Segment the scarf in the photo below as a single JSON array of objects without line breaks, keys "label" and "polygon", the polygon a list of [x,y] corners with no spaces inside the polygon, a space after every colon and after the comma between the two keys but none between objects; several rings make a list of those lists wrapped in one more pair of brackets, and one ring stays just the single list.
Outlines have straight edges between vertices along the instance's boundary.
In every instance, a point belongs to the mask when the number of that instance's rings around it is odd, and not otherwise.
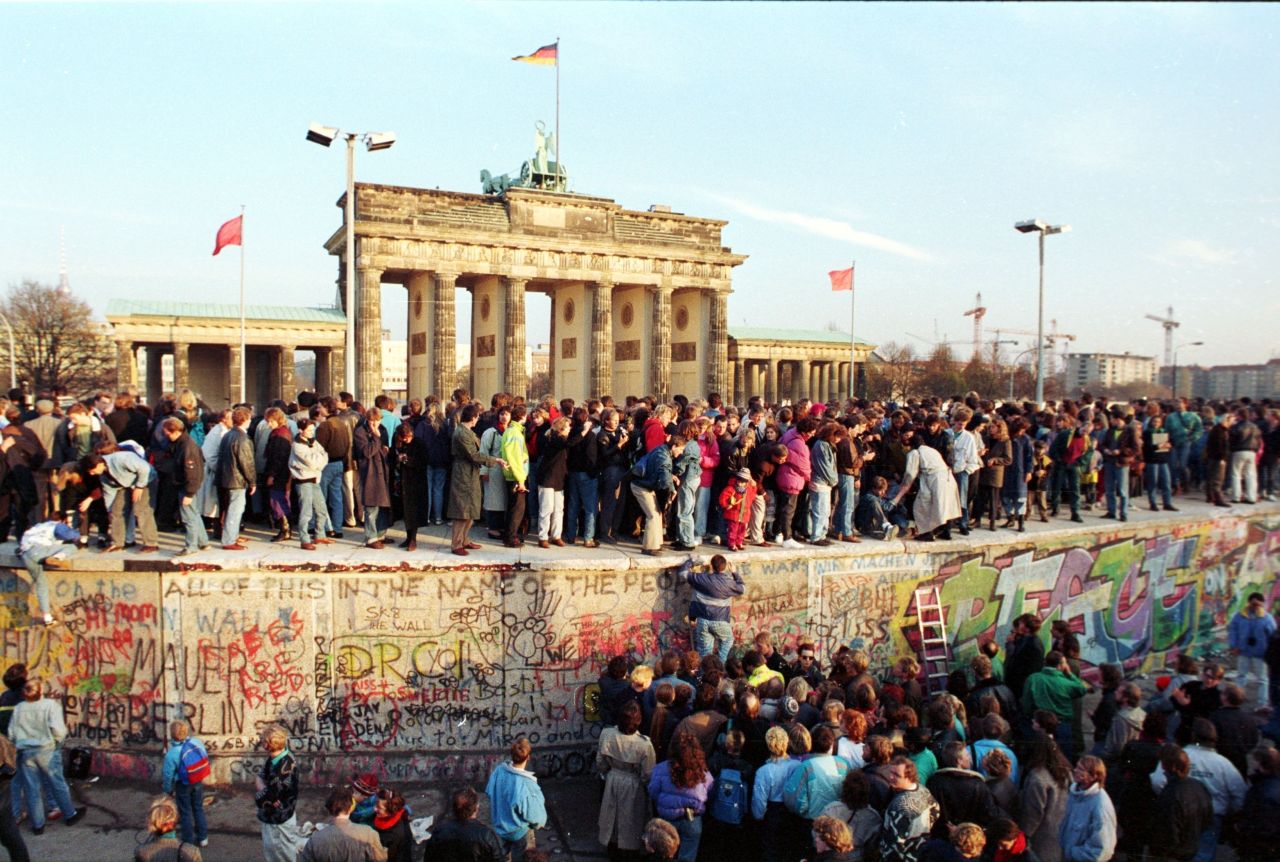
[{"label": "scarf", "polygon": [[405,811],[402,809],[393,815],[385,817],[376,814],[373,822],[376,830],[381,831],[385,831],[395,826],[400,821]]},{"label": "scarf", "polygon": [[1012,847],[1008,849],[1001,847],[997,847],[994,858],[994,862],[1014,862],[1019,859],[1025,854],[1027,847],[1027,841],[1024,833],[1019,832]]}]

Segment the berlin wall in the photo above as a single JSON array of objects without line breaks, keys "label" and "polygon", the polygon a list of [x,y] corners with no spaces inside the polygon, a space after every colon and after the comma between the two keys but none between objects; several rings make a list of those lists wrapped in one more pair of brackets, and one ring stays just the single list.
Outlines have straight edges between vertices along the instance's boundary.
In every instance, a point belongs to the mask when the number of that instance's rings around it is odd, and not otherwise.
[{"label": "berlin wall", "polygon": [[[543,569],[526,567],[422,571],[203,571],[126,573],[50,572],[52,594],[65,626],[27,628],[29,581],[0,569],[0,667],[24,661],[62,696],[70,731],[68,745],[92,747],[100,774],[157,780],[167,722],[186,717],[210,749],[217,781],[249,781],[263,758],[256,739],[262,726],[276,721],[289,728],[308,783],[326,785],[372,769],[389,781],[482,780],[513,738],[526,734],[535,745],[537,769],[546,776],[584,774],[600,729],[592,704],[596,681],[609,657],[623,652],[651,660],[661,649],[689,647],[688,587],[677,587],[674,569]],[[1226,622],[1252,590],[1280,599],[1280,514],[1257,514],[1151,527],[1094,531],[964,550],[867,542],[852,551],[752,554],[738,563],[748,591],[734,606],[733,625],[740,638],[767,628],[788,652],[801,640],[815,641],[824,659],[842,645],[864,646],[879,667],[912,650],[915,588],[938,585],[957,658],[968,658],[984,637],[1005,638],[1012,619],[1025,610],[1072,621],[1079,630],[1086,667],[1114,661],[1133,669],[1160,666],[1169,652],[1222,650]]]}]

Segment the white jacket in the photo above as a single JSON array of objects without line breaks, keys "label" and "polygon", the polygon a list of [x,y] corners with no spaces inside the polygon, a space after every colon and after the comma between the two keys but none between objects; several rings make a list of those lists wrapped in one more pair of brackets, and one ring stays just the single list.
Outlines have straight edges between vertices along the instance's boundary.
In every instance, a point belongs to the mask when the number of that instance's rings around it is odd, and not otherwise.
[{"label": "white jacket", "polygon": [[956,434],[951,446],[951,461],[950,468],[954,474],[971,474],[981,469],[982,463],[978,453],[980,448],[979,444],[974,434],[966,429]]},{"label": "white jacket", "polygon": [[[1212,749],[1193,744],[1183,748],[1190,762],[1190,777],[1199,780],[1209,791],[1213,804],[1214,815],[1220,817],[1241,810],[1247,789],[1245,782],[1237,768],[1223,756]],[[1158,795],[1168,782],[1161,764],[1151,776],[1152,787]]]},{"label": "white jacket", "polygon": [[318,481],[328,461],[328,456],[326,448],[313,440],[309,442],[302,442],[296,438],[292,444],[289,466],[290,474],[296,479]]}]

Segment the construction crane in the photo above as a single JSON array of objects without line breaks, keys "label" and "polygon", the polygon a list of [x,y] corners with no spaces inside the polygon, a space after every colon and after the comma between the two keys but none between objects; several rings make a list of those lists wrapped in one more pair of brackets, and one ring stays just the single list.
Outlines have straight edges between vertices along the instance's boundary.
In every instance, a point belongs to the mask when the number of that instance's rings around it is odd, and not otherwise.
[{"label": "construction crane", "polygon": [[[1077,339],[1077,335],[1057,332],[1057,320],[1050,320],[1050,329],[1044,336],[1047,352],[1046,357],[1048,361],[1045,373],[1051,376],[1054,372],[1052,365],[1054,357],[1054,347],[1057,342],[1071,342]],[[1004,334],[1015,334],[1034,337],[1038,335],[1037,331],[1006,328],[1002,327],[995,330],[997,340]]]},{"label": "construction crane", "polygon": [[973,316],[973,349],[975,357],[979,355],[982,347],[982,321],[988,309],[982,303],[981,293],[977,292],[974,307],[964,312],[964,316]]},{"label": "construction crane", "polygon": [[1148,313],[1145,318],[1160,323],[1164,329],[1164,367],[1173,367],[1173,337],[1174,329],[1180,326],[1180,322],[1176,321],[1173,316],[1173,309],[1170,305],[1167,309],[1167,317],[1162,318]]}]

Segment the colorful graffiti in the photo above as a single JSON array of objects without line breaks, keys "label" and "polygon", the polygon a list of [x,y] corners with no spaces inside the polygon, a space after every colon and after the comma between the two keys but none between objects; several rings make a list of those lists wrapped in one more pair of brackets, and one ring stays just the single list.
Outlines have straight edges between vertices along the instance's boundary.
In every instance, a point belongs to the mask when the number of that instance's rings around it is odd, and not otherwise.
[{"label": "colorful graffiti", "polygon": [[[64,627],[6,628],[0,635],[0,668],[23,660],[61,691],[73,742],[94,747],[104,773],[155,778],[168,721],[185,717],[208,744],[219,780],[248,780],[260,755],[256,743],[265,724],[286,725],[310,781],[324,783],[369,768],[402,780],[477,779],[517,735],[530,737],[545,775],[583,774],[599,727],[589,719],[588,694],[610,657],[621,653],[648,661],[666,648],[689,648],[688,593],[669,569],[612,571],[516,570],[419,572],[118,574],[50,573]],[[1108,661],[1139,667],[1157,665],[1173,650],[1220,651],[1227,621],[1253,589],[1279,599],[1280,516],[1188,522],[1171,531],[1118,530],[1035,544],[1001,544],[966,553],[886,553],[867,542],[854,555],[745,559],[738,565],[748,590],[733,606],[732,626],[740,643],[766,629],[785,653],[810,640],[827,656],[843,645],[863,645],[879,667],[910,651],[915,625],[914,590],[938,586],[957,659],[966,659],[984,638],[1003,639],[1016,615],[1028,611],[1069,622],[1080,635],[1086,669]],[[14,621],[27,614],[27,585],[20,576],[0,572],[0,614]]]}]

